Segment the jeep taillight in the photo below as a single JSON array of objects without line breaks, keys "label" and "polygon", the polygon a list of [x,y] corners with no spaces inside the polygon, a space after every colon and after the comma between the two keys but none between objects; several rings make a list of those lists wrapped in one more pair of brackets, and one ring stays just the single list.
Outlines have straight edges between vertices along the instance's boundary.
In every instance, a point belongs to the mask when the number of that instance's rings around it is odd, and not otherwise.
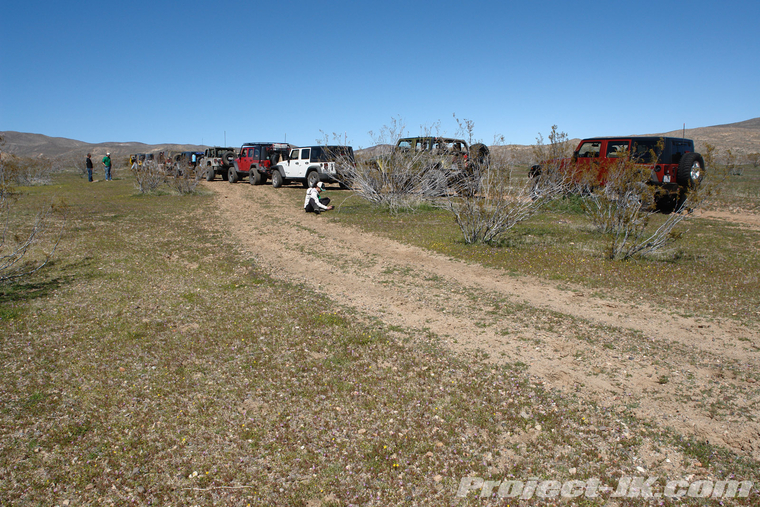
[{"label": "jeep taillight", "polygon": [[325,162],[323,165],[324,169],[327,170],[328,168],[328,163]]}]

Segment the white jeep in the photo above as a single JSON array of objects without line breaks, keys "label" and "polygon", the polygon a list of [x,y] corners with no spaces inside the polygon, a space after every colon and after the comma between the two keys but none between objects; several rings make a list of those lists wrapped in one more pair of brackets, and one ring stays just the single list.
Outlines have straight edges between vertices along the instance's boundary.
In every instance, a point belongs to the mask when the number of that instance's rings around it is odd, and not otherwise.
[{"label": "white jeep", "polygon": [[277,188],[291,181],[301,181],[304,187],[313,187],[318,182],[340,182],[340,163],[354,163],[353,149],[349,146],[311,146],[291,149],[288,159],[280,162],[271,169],[272,187]]}]

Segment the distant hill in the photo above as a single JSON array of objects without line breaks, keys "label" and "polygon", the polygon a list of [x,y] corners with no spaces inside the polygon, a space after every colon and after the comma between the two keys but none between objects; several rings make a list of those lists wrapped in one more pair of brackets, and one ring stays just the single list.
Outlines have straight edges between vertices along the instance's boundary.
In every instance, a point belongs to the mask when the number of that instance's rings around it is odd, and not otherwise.
[{"label": "distant hill", "polygon": [[111,158],[118,163],[127,159],[131,154],[140,153],[147,153],[193,151],[202,151],[206,148],[198,145],[170,144],[149,145],[137,142],[90,143],[64,138],[47,136],[40,134],[23,133],[11,131],[0,132],[4,142],[0,146],[1,151],[19,156],[35,158],[44,157],[68,161],[83,160],[88,152],[92,154],[94,160],[103,157],[107,152],[111,152]]},{"label": "distant hill", "polygon": [[[206,147],[189,144],[164,144],[152,145],[136,142],[118,142],[93,144],[75,140],[28,133],[7,131],[0,134],[4,139],[4,143],[0,145],[0,151],[26,157],[45,157],[69,161],[83,160],[87,152],[91,152],[95,160],[104,156],[106,152],[110,152],[117,163],[127,159],[131,153],[147,153],[193,151],[203,151]],[[686,129],[685,133],[681,130],[646,135],[660,135],[678,137],[684,136],[695,140],[697,151],[704,151],[705,144],[711,144],[721,151],[730,149],[741,158],[748,153],[760,152],[760,117],[731,124]],[[518,161],[526,163],[531,161],[531,146],[515,145],[508,147]],[[361,150],[357,150],[357,154],[370,155],[388,147],[377,146]],[[598,135],[615,135],[616,133],[599,132]],[[577,139],[571,142],[577,144]]]},{"label": "distant hill", "polygon": [[[736,154],[740,156],[750,153],[760,153],[760,118],[756,118],[736,123],[689,129],[685,129],[685,137],[695,141],[697,151],[704,152],[704,144],[708,143],[723,151],[730,149]],[[682,129],[661,134],[667,136],[682,137]]]}]

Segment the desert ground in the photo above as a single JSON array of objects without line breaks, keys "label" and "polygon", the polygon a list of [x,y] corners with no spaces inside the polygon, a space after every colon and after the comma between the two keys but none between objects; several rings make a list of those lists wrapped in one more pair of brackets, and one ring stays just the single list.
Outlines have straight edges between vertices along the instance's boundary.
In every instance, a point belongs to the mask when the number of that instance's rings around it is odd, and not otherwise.
[{"label": "desert ground", "polygon": [[[760,423],[756,422],[755,377],[760,363],[760,334],[756,327],[704,314],[682,315],[636,298],[596,292],[524,276],[513,276],[500,270],[470,264],[331,222],[328,215],[306,214],[293,203],[292,193],[300,190],[257,187],[255,195],[248,184],[229,185],[219,182],[207,185],[214,193],[220,221],[273,277],[309,286],[324,295],[325,306],[332,300],[391,325],[435,334],[454,351],[485,353],[491,362],[521,362],[546,386],[615,408],[634,404],[637,415],[657,426],[667,426],[758,460],[760,456]],[[735,221],[756,230],[760,225],[758,217],[711,211],[702,216]],[[708,409],[712,402],[706,392],[720,397],[729,407],[719,413]],[[257,220],[239,220],[241,209]]]}]

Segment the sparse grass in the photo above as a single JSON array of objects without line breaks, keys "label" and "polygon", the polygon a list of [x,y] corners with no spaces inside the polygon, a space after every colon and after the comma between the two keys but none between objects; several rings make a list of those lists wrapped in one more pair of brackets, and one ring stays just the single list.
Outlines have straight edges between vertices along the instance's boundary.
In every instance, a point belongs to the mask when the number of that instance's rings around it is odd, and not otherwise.
[{"label": "sparse grass", "polygon": [[750,165],[744,165],[740,175],[730,175],[720,193],[718,202],[714,203],[713,207],[718,207],[738,211],[749,211],[760,212],[760,167],[753,167]]},{"label": "sparse grass", "polygon": [[[72,208],[69,231],[53,264],[25,283],[0,288],[0,471],[0,505],[204,505],[451,505],[461,477],[476,476],[491,479],[541,477],[562,480],[598,477],[612,482],[621,475],[635,475],[645,445],[667,446],[683,457],[682,473],[701,478],[735,471],[744,480],[760,481],[757,466],[709,444],[684,439],[668,430],[640,423],[627,408],[620,412],[547,390],[542,382],[527,375],[525,364],[494,366],[481,357],[458,356],[439,346],[435,337],[376,322],[300,287],[271,280],[216,224],[208,195],[136,197],[129,179],[88,185],[67,174],[50,187],[29,190],[41,199],[54,190]],[[405,234],[429,224],[434,241],[461,248],[440,232],[437,210],[416,214]],[[488,502],[472,493],[458,505],[484,505]],[[651,476],[668,473],[663,462],[648,467]],[[549,316],[546,327],[564,325],[559,316]],[[596,500],[581,498],[576,505],[600,505]],[[402,214],[393,219],[408,224],[412,215]],[[553,230],[550,221],[534,227]],[[735,503],[749,505],[756,497]]]}]

